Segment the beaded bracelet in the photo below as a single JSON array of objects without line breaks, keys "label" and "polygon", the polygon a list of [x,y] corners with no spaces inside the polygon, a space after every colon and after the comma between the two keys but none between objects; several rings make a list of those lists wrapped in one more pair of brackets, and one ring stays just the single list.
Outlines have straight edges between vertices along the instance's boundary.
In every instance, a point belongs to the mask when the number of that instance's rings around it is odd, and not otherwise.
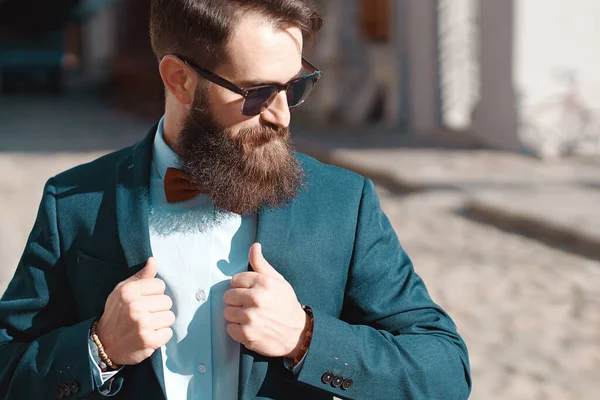
[{"label": "beaded bracelet", "polygon": [[113,370],[119,369],[121,367],[114,363],[108,356],[104,350],[103,346],[98,336],[96,331],[98,320],[96,320],[93,324],[91,328],[91,337],[98,349],[98,353],[101,359],[107,366]]}]

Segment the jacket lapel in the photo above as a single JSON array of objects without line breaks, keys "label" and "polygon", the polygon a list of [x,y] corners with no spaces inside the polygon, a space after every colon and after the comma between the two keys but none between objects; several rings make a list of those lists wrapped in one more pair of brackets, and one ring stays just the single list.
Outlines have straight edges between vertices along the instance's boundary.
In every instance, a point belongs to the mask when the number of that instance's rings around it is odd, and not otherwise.
[{"label": "jacket lapel", "polygon": [[116,207],[118,234],[126,259],[128,267],[132,269],[132,274],[140,270],[151,255],[151,250],[148,225],[149,201],[150,166],[151,166],[153,142],[156,129],[155,125],[145,139],[133,146],[131,153],[120,161],[117,166]]},{"label": "jacket lapel", "polygon": [[[116,209],[118,233],[120,241],[131,275],[139,271],[145,264],[147,260],[152,254],[149,234],[148,217],[150,209],[149,189],[151,164],[152,160],[154,139],[158,125],[155,125],[142,141],[133,146],[131,154],[123,158],[117,165]],[[150,359],[155,373],[164,393],[166,394],[162,366],[161,350],[156,350]]]},{"label": "jacket lapel", "polygon": [[[278,252],[283,250],[290,234],[290,225],[291,205],[280,208],[264,208],[259,212],[257,220],[257,228],[256,241],[262,245],[263,254],[265,258],[277,266]],[[240,367],[239,398],[243,400],[255,398],[264,382],[267,372],[269,359],[254,352],[249,350],[240,344]]]}]

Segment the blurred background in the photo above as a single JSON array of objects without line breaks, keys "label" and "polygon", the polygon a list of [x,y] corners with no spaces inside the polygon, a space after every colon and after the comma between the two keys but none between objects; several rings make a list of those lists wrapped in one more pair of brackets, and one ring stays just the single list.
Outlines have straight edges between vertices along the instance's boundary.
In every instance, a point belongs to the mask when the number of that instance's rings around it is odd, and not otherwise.
[{"label": "blurred background", "polygon": [[[294,114],[293,134],[298,149],[326,162],[354,170],[376,181],[383,207],[435,301],[452,315],[470,350],[474,385],[472,399],[597,399],[600,393],[600,134],[600,2],[594,0],[320,0],[326,21],[315,51],[305,55],[325,73],[311,99]],[[147,34],[149,0],[0,0],[0,294],[11,279],[35,217],[44,182],[54,174],[140,140],[163,113],[163,89]]]}]

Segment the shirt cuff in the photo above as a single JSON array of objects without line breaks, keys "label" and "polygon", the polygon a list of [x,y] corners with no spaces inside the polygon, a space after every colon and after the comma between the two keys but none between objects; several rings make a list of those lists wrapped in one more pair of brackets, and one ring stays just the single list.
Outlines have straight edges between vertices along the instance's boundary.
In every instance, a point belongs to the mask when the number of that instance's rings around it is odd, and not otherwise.
[{"label": "shirt cuff", "polygon": [[288,358],[283,358],[284,365],[288,370],[292,371],[292,372],[295,378],[298,374],[299,374],[301,370],[305,360],[308,353],[309,352],[306,352],[300,361],[294,367],[293,364],[293,360]]},{"label": "shirt cuff", "polygon": [[98,349],[94,341],[90,338],[88,342],[89,344],[88,348],[89,352],[90,362],[94,381],[100,393],[105,395],[111,393],[112,387],[112,378],[123,369],[123,365],[118,369],[113,371],[103,372],[99,364],[102,362],[98,353]]}]

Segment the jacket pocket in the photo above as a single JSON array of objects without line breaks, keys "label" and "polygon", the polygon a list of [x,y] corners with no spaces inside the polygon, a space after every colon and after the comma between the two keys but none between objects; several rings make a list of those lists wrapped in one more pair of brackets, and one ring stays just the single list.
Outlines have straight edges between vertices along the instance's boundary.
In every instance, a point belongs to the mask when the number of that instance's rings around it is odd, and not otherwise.
[{"label": "jacket pocket", "polygon": [[77,252],[77,266],[75,274],[75,285],[74,292],[78,313],[81,319],[85,319],[102,314],[106,300],[117,284],[128,278],[130,272],[127,266],[99,259],[79,250]]}]

